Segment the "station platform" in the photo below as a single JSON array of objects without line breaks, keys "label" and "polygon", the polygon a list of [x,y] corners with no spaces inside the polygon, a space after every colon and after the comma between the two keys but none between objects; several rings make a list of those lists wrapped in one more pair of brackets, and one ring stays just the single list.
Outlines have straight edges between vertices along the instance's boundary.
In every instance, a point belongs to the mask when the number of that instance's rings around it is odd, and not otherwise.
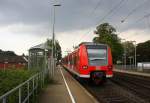
[{"label": "station platform", "polygon": [[124,69],[118,69],[117,68],[113,69],[114,72],[118,72],[123,73],[134,75],[146,77],[150,77],[150,73],[140,72],[136,71],[132,71]]},{"label": "station platform", "polygon": [[92,95],[77,82],[63,67],[60,66],[55,69],[55,74],[54,83],[48,85],[47,88],[44,89],[41,93],[39,97],[40,97],[39,99],[39,103],[99,103]]}]

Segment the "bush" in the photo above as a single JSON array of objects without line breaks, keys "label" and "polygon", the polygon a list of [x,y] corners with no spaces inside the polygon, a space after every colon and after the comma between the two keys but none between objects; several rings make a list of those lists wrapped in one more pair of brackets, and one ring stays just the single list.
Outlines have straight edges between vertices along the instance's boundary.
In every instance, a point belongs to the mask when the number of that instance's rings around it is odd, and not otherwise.
[{"label": "bush", "polygon": [[25,81],[29,78],[36,73],[38,72],[36,71],[27,70],[23,69],[24,70],[5,70],[7,71],[0,70],[0,96],[12,89]]}]

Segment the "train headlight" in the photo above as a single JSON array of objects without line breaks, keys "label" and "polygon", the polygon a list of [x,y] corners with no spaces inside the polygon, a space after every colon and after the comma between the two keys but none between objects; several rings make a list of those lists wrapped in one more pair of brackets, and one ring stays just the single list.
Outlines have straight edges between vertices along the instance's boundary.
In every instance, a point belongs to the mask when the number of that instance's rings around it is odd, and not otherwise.
[{"label": "train headlight", "polygon": [[85,65],[81,67],[84,69],[88,69],[88,67],[89,66]]},{"label": "train headlight", "polygon": [[108,67],[108,70],[112,70],[113,68],[112,64],[111,66],[110,64]]}]

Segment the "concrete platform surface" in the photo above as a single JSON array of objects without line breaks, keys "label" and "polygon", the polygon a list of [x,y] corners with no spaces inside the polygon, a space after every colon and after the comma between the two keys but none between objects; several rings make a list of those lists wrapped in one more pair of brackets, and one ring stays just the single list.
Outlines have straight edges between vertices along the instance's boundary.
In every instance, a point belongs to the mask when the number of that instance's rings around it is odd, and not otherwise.
[{"label": "concrete platform surface", "polygon": [[127,73],[128,74],[135,75],[139,76],[150,77],[150,73],[145,73],[133,71],[124,70],[120,69],[115,69],[112,71],[116,72]]},{"label": "concrete platform surface", "polygon": [[55,72],[55,76],[54,83],[48,85],[48,87],[43,90],[41,94],[39,99],[39,103],[98,103],[98,101],[85,89],[67,72],[64,68],[60,67],[58,68],[56,68]]}]

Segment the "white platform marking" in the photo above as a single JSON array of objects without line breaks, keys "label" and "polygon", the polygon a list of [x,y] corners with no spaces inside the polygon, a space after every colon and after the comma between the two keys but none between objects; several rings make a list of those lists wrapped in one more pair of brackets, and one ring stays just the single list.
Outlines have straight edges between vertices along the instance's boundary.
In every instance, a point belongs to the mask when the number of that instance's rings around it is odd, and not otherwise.
[{"label": "white platform marking", "polygon": [[60,71],[62,75],[64,81],[69,94],[71,99],[72,103],[76,103],[74,97],[73,96],[67,83],[63,73],[61,69],[60,70]]}]

